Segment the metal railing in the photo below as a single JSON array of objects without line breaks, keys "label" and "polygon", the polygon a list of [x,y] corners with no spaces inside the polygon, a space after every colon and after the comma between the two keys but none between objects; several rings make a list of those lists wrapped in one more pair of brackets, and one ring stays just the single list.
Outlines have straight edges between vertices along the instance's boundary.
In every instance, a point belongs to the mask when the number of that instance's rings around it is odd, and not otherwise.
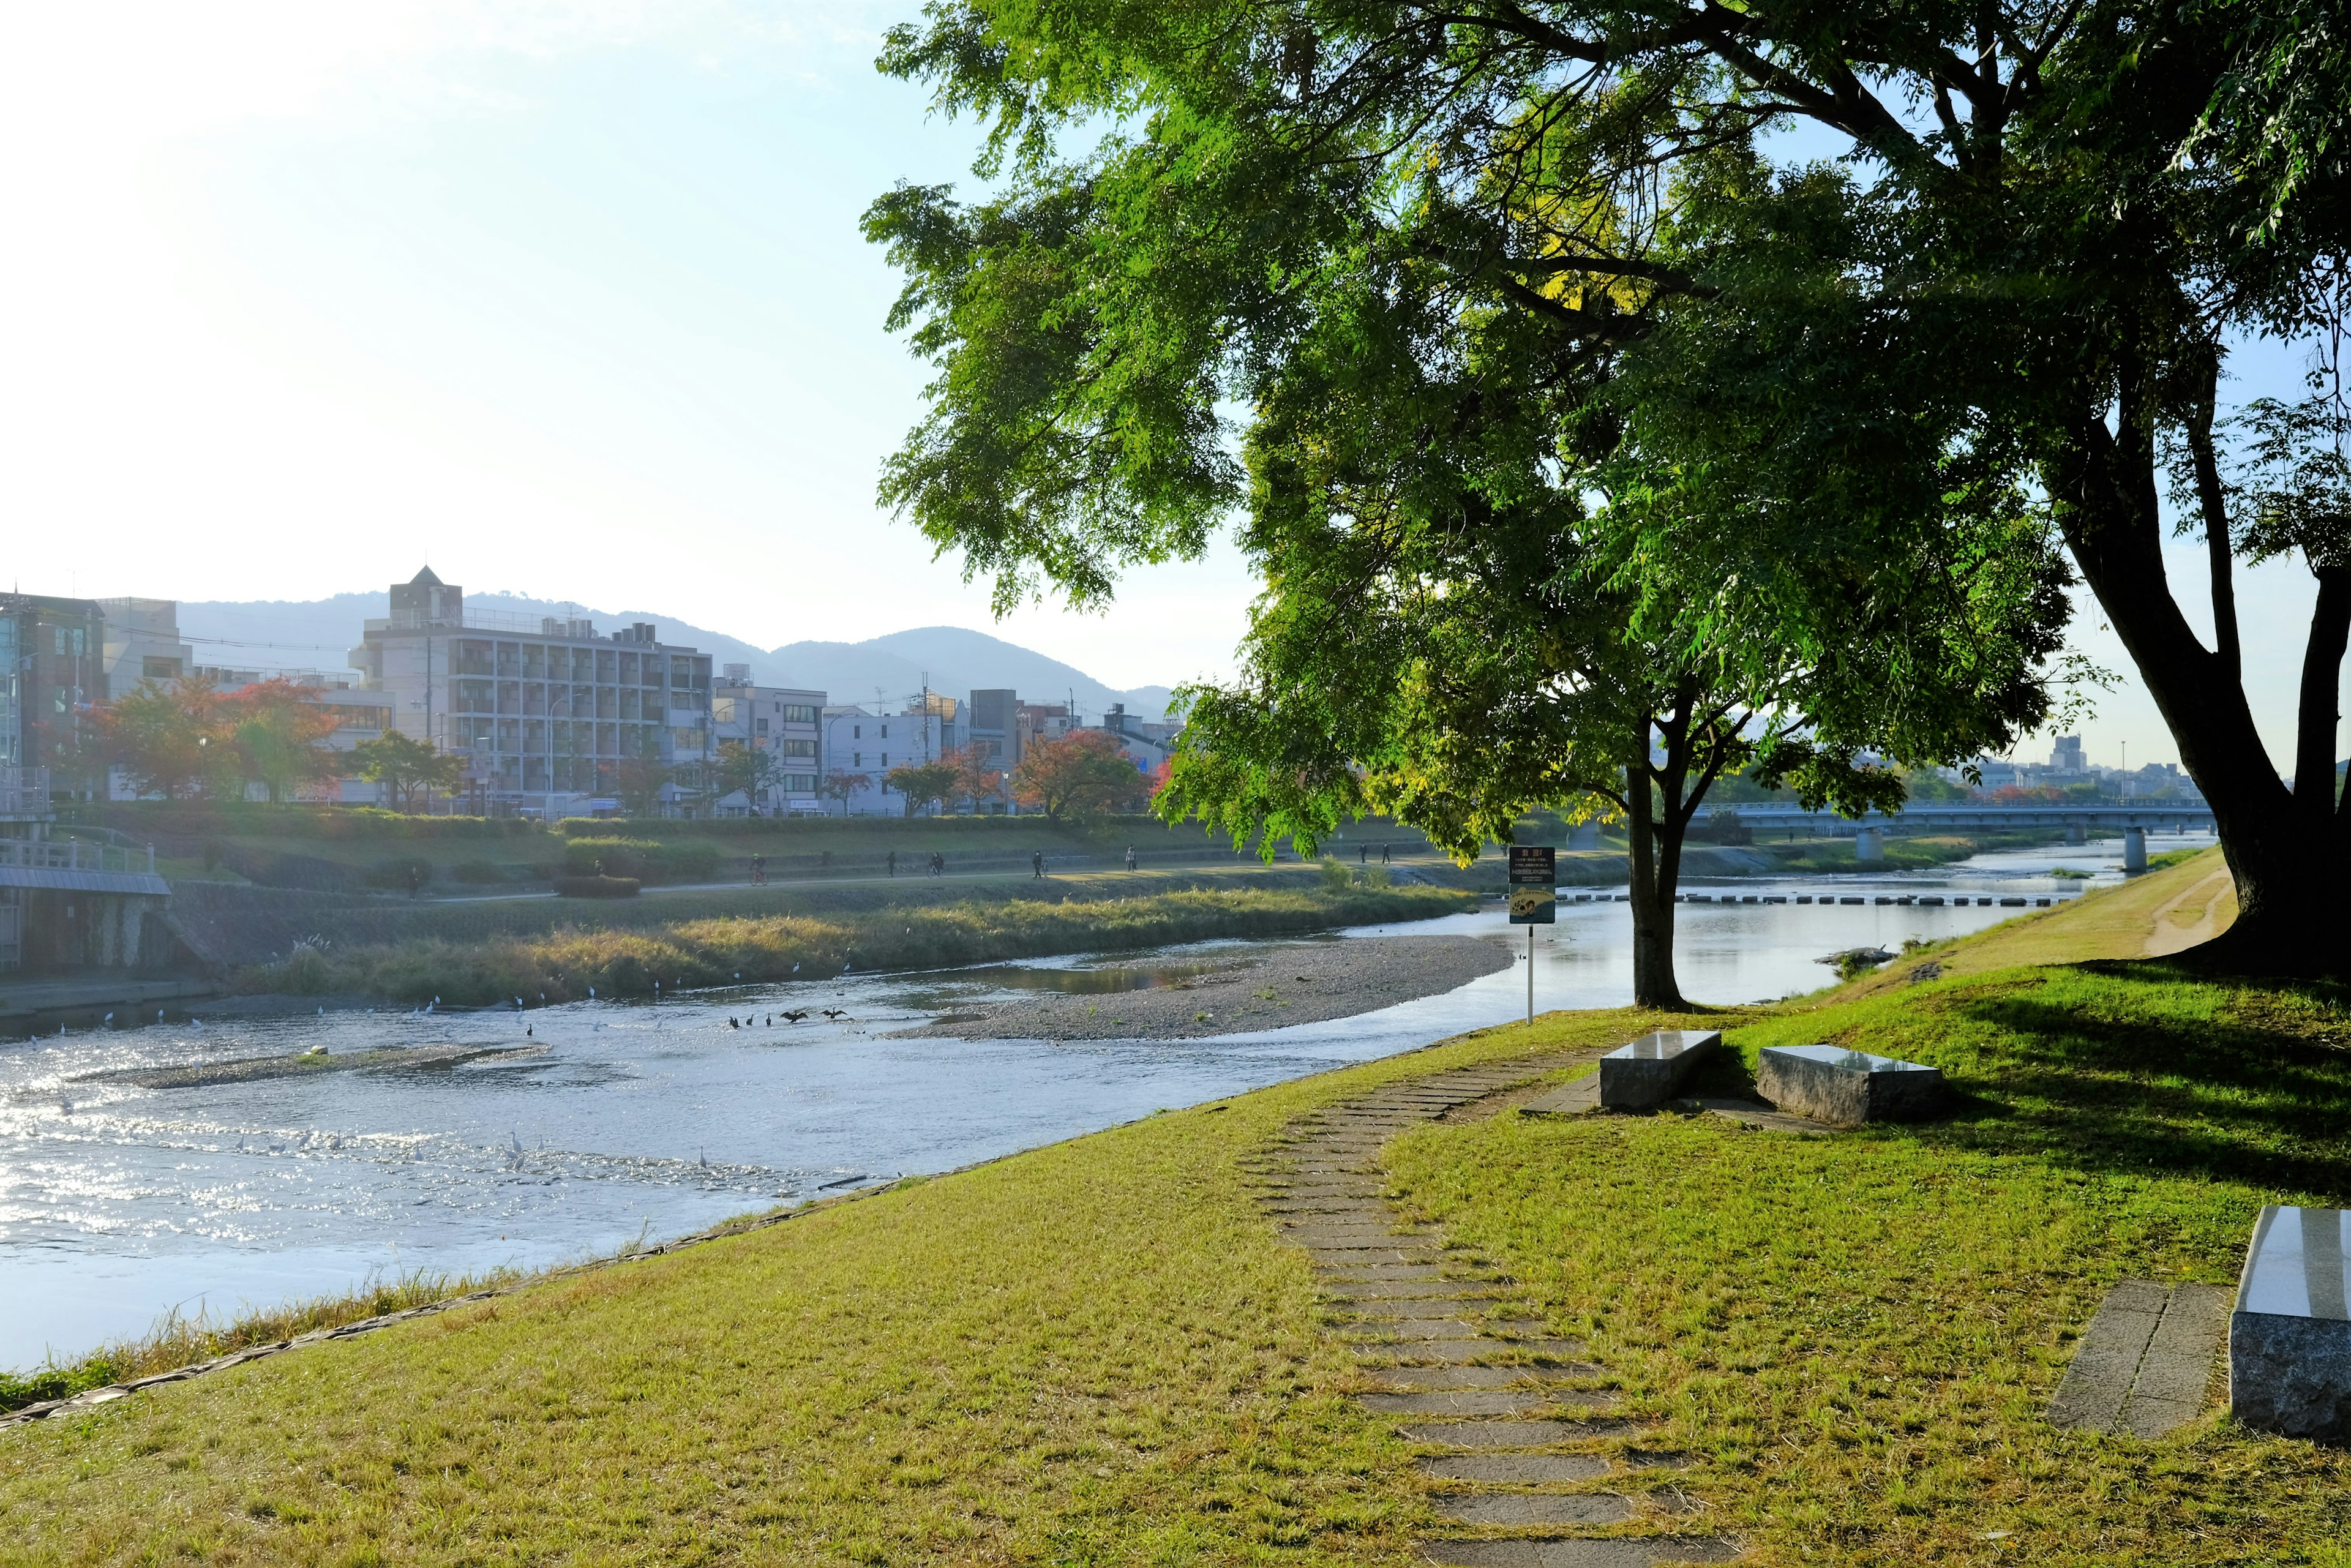
[{"label": "metal railing", "polygon": [[151,844],[142,848],[122,847],[69,837],[63,841],[0,839],[0,867],[26,870],[80,871],[130,873],[155,872],[154,850]]},{"label": "metal railing", "polygon": [[28,816],[47,814],[50,810],[49,782],[47,768],[0,768],[0,816]]}]

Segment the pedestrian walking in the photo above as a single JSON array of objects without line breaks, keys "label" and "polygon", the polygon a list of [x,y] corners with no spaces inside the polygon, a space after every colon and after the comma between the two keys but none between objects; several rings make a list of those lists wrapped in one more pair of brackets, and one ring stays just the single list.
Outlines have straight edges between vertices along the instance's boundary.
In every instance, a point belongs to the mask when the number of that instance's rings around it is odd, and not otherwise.
[{"label": "pedestrian walking", "polygon": [[754,885],[764,885],[767,880],[766,870],[766,857],[762,854],[754,854],[750,861],[751,880]]},{"label": "pedestrian walking", "polygon": [[1125,867],[1128,872],[1133,873],[1137,869],[1137,854],[1134,846],[1129,845],[1125,852]]},{"label": "pedestrian walking", "polygon": [[887,869],[889,876],[894,877],[897,864],[897,855],[895,850],[891,850],[887,855]]},{"label": "pedestrian walking", "polygon": [[1359,844],[1359,864],[1367,865],[1369,846],[1367,842]]},{"label": "pedestrian walking", "polygon": [[1034,878],[1042,879],[1044,875],[1043,865],[1043,857],[1040,851],[1032,852],[1032,871]]},{"label": "pedestrian walking", "polygon": [[1391,863],[1391,845],[1384,841],[1382,845],[1382,865],[1387,865]]},{"label": "pedestrian walking", "polygon": [[944,855],[942,852],[933,852],[930,857],[930,873],[936,878],[944,875]]}]

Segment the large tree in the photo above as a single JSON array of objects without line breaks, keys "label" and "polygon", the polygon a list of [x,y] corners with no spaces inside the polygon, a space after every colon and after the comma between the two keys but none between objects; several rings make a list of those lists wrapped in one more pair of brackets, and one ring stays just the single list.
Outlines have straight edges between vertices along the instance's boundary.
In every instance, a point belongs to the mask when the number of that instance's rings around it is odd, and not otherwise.
[{"label": "large tree", "polygon": [[[2345,952],[2325,908],[2351,834],[2331,789],[2337,680],[2351,600],[2306,529],[2293,547],[2320,577],[2292,786],[2266,760],[2242,684],[2231,563],[2278,537],[2232,501],[2214,407],[2228,348],[2249,333],[2289,334],[2339,320],[2348,225],[2339,7],[2246,0],[1998,0],[1927,5],[1489,0],[1440,6],[1381,0],[1225,0],[1173,8],[1085,0],[935,0],[924,25],[893,33],[883,67],[933,83],[940,107],[987,119],[994,197],[963,208],[940,188],[901,188],[868,214],[911,277],[896,318],[940,366],[930,418],[889,467],[883,494],[1014,601],[1043,580],[1099,599],[1123,565],[1194,551],[1245,490],[1224,419],[1251,410],[1333,276],[1416,271],[1458,305],[1604,366],[1651,435],[1735,475],[1752,506],[1686,509],[1655,538],[1729,584],[1771,578],[1771,546],[1814,528],[1917,539],[1944,476],[2023,493],[2058,529],[2216,810],[2242,909],[2220,961],[2338,968]],[[2199,642],[2164,576],[2166,445],[2179,447],[2211,563],[2213,643]],[[1723,632],[1729,605],[1675,609],[1686,624]]]},{"label": "large tree", "polygon": [[1262,390],[1246,451],[1253,492],[1243,543],[1270,584],[1253,616],[1240,683],[1186,690],[1190,716],[1159,811],[1208,817],[1237,838],[1289,836],[1309,853],[1345,812],[1384,810],[1467,861],[1532,807],[1620,819],[1629,829],[1635,998],[1644,1006],[1681,1006],[1673,957],[1675,900],[1684,841],[1717,781],[1740,768],[1847,810],[1899,807],[1904,783],[1890,761],[1952,760],[2011,740],[2048,708],[2038,674],[2062,612],[2063,570],[2008,497],[1952,484],[1927,534],[1868,554],[1834,529],[1777,543],[1778,580],[1759,595],[1691,575],[1687,555],[1655,548],[1662,518],[1684,534],[1711,507],[1759,527],[1754,498],[1614,420],[1597,432],[1606,391],[1566,352],[1528,361],[1514,334],[1391,281],[1380,297],[1325,302],[1284,368]]}]

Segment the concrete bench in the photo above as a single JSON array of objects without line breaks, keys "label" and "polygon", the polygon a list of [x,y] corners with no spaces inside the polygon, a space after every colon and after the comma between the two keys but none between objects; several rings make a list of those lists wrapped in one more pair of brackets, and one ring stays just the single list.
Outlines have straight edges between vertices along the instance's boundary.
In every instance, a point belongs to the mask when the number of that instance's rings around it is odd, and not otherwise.
[{"label": "concrete bench", "polygon": [[1832,1045],[1763,1048],[1760,1054],[1757,1078],[1758,1092],[1782,1109],[1835,1125],[1851,1126],[1874,1122],[1911,1119],[1931,1114],[1942,1103],[1946,1085],[1940,1070]]},{"label": "concrete bench", "polygon": [[1600,1103],[1604,1109],[1632,1110],[1651,1108],[1669,1098],[1692,1070],[1720,1044],[1720,1031],[1662,1030],[1645,1035],[1601,1057],[1599,1067]]},{"label": "concrete bench", "polygon": [[2295,1437],[2341,1444],[2351,1441],[2351,1211],[2272,1206],[2262,1210],[2241,1274],[2229,1329],[2230,1399],[2232,1415],[2247,1426]]}]

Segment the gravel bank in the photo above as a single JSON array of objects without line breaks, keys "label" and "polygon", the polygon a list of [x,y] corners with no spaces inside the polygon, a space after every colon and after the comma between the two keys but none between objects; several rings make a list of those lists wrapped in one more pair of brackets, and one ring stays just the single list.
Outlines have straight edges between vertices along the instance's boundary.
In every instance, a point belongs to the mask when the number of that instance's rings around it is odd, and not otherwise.
[{"label": "gravel bank", "polygon": [[1169,985],[1128,991],[1090,995],[1050,992],[967,1008],[891,1038],[1022,1039],[1061,1040],[1202,1038],[1348,1017],[1445,991],[1511,965],[1512,956],[1499,945],[1467,936],[1373,937],[1299,944]]}]

